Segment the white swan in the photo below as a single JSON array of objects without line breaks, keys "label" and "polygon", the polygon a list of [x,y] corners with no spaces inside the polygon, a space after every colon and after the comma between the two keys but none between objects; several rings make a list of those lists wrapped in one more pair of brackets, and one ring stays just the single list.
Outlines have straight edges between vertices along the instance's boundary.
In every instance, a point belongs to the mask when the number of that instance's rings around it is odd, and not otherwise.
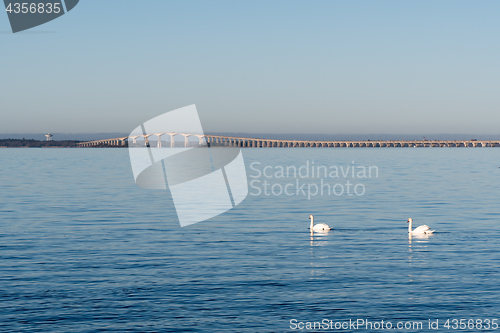
[{"label": "white swan", "polygon": [[326,224],[322,223],[314,225],[314,219],[313,215],[310,215],[309,219],[311,220],[310,227],[311,232],[326,232],[330,230],[332,229]]},{"label": "white swan", "polygon": [[408,229],[408,233],[411,235],[423,235],[431,234],[436,230],[431,230],[429,226],[426,225],[422,225],[412,230],[412,222],[413,222],[412,218],[409,218],[407,222],[408,224],[409,222]]}]

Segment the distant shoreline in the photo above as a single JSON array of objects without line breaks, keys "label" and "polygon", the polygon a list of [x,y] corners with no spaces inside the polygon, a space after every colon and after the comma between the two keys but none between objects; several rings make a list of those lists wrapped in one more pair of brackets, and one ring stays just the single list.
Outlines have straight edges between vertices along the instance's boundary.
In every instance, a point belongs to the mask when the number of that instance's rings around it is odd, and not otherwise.
[{"label": "distant shoreline", "polygon": [[45,141],[40,140],[28,139],[0,139],[0,148],[77,148],[77,144],[83,141],[71,140],[49,141],[45,140]]}]

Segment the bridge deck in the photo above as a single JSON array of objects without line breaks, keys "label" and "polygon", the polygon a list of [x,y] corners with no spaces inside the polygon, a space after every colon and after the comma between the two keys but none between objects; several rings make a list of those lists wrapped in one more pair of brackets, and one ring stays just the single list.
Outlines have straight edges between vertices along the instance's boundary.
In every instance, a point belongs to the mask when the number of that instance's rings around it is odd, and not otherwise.
[{"label": "bridge deck", "polygon": [[[147,144],[152,147],[179,147],[179,143],[184,147],[203,145],[208,142],[215,146],[227,146],[251,148],[290,148],[294,147],[311,148],[327,147],[334,148],[364,147],[368,148],[383,147],[500,147],[500,140],[483,140],[479,141],[473,140],[469,141],[463,140],[370,140],[344,141],[340,140],[330,141],[286,140],[234,137],[226,136],[180,133],[156,133],[130,137],[124,137],[78,143],[78,147],[98,147],[102,146],[119,147],[132,146],[143,147]],[[184,137],[184,142],[180,142],[175,143],[174,137],[179,135]],[[189,137],[198,139],[195,142],[189,141]],[[170,136],[169,140],[163,140],[160,138]],[[151,140],[150,137],[156,137],[156,140]]]}]

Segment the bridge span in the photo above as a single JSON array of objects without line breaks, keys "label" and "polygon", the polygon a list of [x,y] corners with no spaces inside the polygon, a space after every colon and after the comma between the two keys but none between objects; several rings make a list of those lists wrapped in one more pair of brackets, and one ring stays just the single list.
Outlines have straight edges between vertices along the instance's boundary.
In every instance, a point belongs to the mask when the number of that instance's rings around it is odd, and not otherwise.
[{"label": "bridge span", "polygon": [[[332,141],[285,140],[238,137],[211,135],[207,135],[184,133],[155,133],[128,137],[124,137],[84,142],[78,143],[77,146],[82,147],[124,147],[128,146],[133,147],[143,147],[147,145],[151,147],[189,147],[202,145],[209,143],[214,146],[223,146],[253,148],[318,148],[322,147],[337,148],[364,147],[368,148],[383,147],[500,147],[500,140],[483,140],[477,141],[473,140],[469,141],[463,140],[369,140],[344,141],[340,140]],[[183,141],[175,141],[176,136],[184,137]],[[150,140],[151,137],[156,140]]]}]

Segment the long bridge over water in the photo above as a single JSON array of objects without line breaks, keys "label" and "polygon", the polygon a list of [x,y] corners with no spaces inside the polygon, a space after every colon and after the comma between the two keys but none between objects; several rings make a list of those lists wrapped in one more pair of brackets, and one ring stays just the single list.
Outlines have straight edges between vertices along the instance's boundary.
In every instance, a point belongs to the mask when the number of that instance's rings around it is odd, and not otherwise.
[{"label": "long bridge over water", "polygon": [[[474,140],[469,141],[465,140],[363,140],[345,141],[341,140],[329,141],[318,140],[314,141],[306,140],[289,140],[267,139],[213,135],[207,135],[184,133],[155,133],[128,137],[124,137],[78,143],[77,146],[82,147],[100,147],[104,146],[108,147],[143,146],[147,144],[154,147],[187,147],[201,145],[208,143],[217,146],[223,146],[253,148],[290,148],[294,147],[307,148],[313,148],[326,147],[333,148],[368,147],[372,148],[379,147],[500,147],[500,140],[482,140],[478,141]],[[184,137],[183,141],[175,141],[176,136]],[[156,140],[150,140],[152,136]]]}]

